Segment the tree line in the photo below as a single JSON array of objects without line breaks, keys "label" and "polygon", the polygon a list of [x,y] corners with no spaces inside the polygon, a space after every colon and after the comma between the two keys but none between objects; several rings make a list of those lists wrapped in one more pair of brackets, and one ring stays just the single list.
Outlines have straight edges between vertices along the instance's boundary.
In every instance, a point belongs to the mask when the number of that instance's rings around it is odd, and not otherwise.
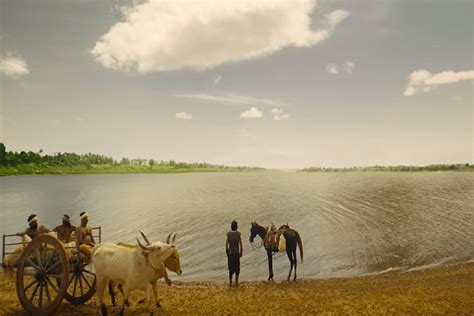
[{"label": "tree line", "polygon": [[367,172],[380,171],[403,172],[426,171],[455,171],[470,170],[474,170],[474,165],[470,165],[469,163],[464,163],[460,164],[433,164],[425,166],[406,166],[402,165],[396,166],[377,166],[361,167],[339,168],[335,168],[313,167],[302,169],[299,171],[310,172]]},{"label": "tree line", "polygon": [[81,154],[63,152],[59,152],[52,154],[43,154],[42,149],[37,152],[29,151],[7,151],[4,143],[0,143],[0,166],[13,167],[21,165],[30,164],[45,166],[74,166],[83,165],[88,166],[93,165],[101,165],[108,164],[130,166],[148,166],[152,168],[156,166],[166,166],[176,168],[209,168],[232,169],[259,169],[261,168],[243,167],[232,167],[221,165],[215,165],[204,162],[200,163],[192,163],[178,162],[174,160],[164,161],[159,161],[152,159],[141,159],[143,158],[130,159],[125,157],[118,161],[109,156],[91,153]]}]

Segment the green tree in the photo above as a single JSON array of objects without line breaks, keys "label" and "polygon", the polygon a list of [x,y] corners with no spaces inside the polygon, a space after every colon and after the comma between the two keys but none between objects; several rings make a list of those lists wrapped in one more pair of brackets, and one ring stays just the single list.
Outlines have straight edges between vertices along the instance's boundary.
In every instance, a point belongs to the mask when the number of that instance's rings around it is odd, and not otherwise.
[{"label": "green tree", "polygon": [[152,169],[157,163],[157,161],[156,161],[152,159],[151,158],[148,162],[149,165]]},{"label": "green tree", "polygon": [[0,165],[5,165],[6,163],[6,148],[4,144],[2,143],[0,143]]}]

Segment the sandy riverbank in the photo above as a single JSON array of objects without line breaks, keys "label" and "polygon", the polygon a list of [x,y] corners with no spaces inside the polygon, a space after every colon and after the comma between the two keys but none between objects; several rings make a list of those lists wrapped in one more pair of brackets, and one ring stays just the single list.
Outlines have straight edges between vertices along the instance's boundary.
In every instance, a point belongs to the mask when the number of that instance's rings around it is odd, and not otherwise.
[{"label": "sandy riverbank", "polygon": [[[474,263],[466,263],[407,273],[391,273],[382,275],[351,278],[300,280],[295,283],[290,283],[279,281],[270,284],[266,282],[242,282],[240,288],[230,288],[222,283],[176,283],[171,286],[161,285],[159,291],[162,308],[158,310],[158,315],[206,314],[225,315],[269,314],[274,313],[290,315],[313,314],[416,314],[424,315],[441,314],[453,314],[470,315],[474,314]],[[22,309],[16,296],[14,279],[3,271],[0,275],[0,315],[23,315]],[[84,306],[73,306],[64,302],[57,311],[56,315],[98,315],[100,311],[98,299],[95,297]],[[146,314],[146,307],[137,303],[142,294],[138,291],[133,291],[131,298],[131,305],[127,310],[127,314],[137,315]],[[108,308],[112,315],[118,312],[118,308]],[[110,304],[110,299],[107,294],[107,303]]]}]

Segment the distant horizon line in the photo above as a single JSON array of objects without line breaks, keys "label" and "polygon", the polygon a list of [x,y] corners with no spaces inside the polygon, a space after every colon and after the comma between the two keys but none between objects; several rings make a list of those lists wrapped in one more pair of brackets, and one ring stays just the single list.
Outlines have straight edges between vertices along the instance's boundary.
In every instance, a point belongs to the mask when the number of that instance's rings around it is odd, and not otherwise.
[{"label": "distant horizon line", "polygon": [[425,168],[439,166],[459,166],[472,167],[474,164],[470,162],[436,163],[432,163],[420,165],[408,164],[394,164],[380,165],[382,164],[368,165],[334,166],[313,165],[304,167],[272,167],[240,165],[231,165],[201,161],[203,162],[189,162],[172,159],[167,160],[163,159],[158,160],[153,158],[132,158],[124,157],[117,159],[112,155],[109,156],[90,152],[83,154],[79,154],[72,152],[53,152],[52,154],[44,153],[43,149],[40,149],[36,152],[31,150],[27,151],[26,150],[16,151],[7,151],[3,142],[0,142],[0,151],[5,152],[17,153],[21,154],[22,152],[27,153],[33,153],[42,156],[48,155],[53,156],[59,154],[72,154],[80,156],[91,155],[96,155],[109,158],[115,163],[120,164],[125,158],[131,162],[134,161],[144,161],[146,165],[151,160],[158,162],[170,162],[190,164],[203,163],[213,165],[217,165],[231,167],[244,167],[259,168],[267,170],[279,170],[286,171],[299,170],[320,169],[321,171],[330,170],[368,169],[373,168]]}]

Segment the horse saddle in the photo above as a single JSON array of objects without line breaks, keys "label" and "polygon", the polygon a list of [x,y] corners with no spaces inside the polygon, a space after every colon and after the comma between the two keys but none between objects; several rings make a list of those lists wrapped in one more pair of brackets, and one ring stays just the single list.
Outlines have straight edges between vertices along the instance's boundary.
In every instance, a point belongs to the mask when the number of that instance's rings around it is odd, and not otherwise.
[{"label": "horse saddle", "polygon": [[286,224],[283,225],[281,225],[278,229],[273,225],[269,226],[269,227],[266,234],[265,243],[265,248],[270,249],[271,249],[275,252],[284,252],[286,249],[286,241],[283,232],[290,227]]}]

